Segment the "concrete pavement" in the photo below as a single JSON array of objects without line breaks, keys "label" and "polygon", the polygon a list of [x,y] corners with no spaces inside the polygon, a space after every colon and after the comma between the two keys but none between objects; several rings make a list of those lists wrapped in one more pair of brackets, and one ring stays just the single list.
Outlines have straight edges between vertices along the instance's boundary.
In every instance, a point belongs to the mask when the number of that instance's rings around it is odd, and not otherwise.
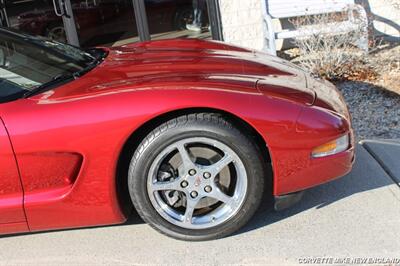
[{"label": "concrete pavement", "polygon": [[231,237],[215,241],[195,243],[177,241],[159,234],[146,225],[136,216],[126,225],[42,233],[7,237],[0,237],[0,265],[104,265],[193,264],[210,265],[233,264],[270,265],[299,264],[299,259],[324,256],[337,258],[354,257],[400,258],[400,189],[382,168],[363,147],[359,146],[357,150],[357,160],[353,172],[345,177],[308,191],[301,202],[292,208],[279,213],[271,212],[271,206],[264,205],[254,219],[239,233]]},{"label": "concrete pavement", "polygon": [[367,150],[379,163],[384,169],[387,173],[396,183],[400,185],[400,140],[368,140],[361,143]]}]

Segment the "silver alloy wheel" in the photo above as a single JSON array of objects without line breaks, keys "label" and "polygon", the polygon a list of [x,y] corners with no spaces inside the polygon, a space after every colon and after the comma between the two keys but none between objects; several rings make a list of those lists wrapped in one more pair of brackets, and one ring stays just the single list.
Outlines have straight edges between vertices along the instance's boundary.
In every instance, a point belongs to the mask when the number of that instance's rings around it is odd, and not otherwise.
[{"label": "silver alloy wheel", "polygon": [[[238,155],[230,148],[221,142],[210,138],[200,137],[196,138],[188,138],[177,142],[167,147],[158,155],[151,165],[147,181],[147,191],[151,202],[156,211],[165,219],[171,223],[180,227],[190,229],[205,229],[214,227],[227,221],[235,215],[241,208],[247,195],[247,175],[245,167]],[[160,170],[164,164],[175,157],[180,157],[179,162],[172,167],[169,173]],[[167,177],[168,181],[160,180],[160,176]],[[168,200],[168,195],[176,200],[172,202]]]},{"label": "silver alloy wheel", "polygon": [[64,28],[63,26],[58,26],[51,28],[46,36],[50,39],[58,42],[65,43],[67,42],[65,29]]}]

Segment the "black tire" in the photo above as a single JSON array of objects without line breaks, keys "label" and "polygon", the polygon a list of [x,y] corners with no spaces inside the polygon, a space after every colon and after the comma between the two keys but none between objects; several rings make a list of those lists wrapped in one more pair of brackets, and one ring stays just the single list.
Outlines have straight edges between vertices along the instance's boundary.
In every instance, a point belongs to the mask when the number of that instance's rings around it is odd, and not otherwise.
[{"label": "black tire", "polygon": [[[201,241],[221,238],[230,235],[245,225],[252,217],[258,208],[263,197],[264,187],[264,180],[267,176],[266,164],[259,148],[252,139],[247,136],[232,124],[229,120],[218,114],[204,113],[198,113],[181,116],[171,120],[161,125],[152,131],[141,143],[134,154],[130,164],[128,179],[130,196],[135,207],[142,219],[158,231],[171,237],[182,240],[195,241]],[[247,174],[247,191],[242,205],[238,212],[227,221],[214,227],[203,229],[188,229],[172,224],[162,217],[154,208],[149,198],[147,190],[147,177],[152,163],[160,152],[170,145],[180,140],[191,137],[202,137],[214,139],[222,142],[234,151],[242,161]]]}]

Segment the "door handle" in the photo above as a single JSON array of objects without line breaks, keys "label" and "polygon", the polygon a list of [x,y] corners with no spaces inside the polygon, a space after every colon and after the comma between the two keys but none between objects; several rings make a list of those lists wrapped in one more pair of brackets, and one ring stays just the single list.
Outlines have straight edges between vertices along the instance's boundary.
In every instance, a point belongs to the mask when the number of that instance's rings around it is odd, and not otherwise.
[{"label": "door handle", "polygon": [[60,2],[61,1],[55,0],[53,0],[53,5],[55,14],[60,17],[64,16],[65,14],[65,10],[63,6]]}]

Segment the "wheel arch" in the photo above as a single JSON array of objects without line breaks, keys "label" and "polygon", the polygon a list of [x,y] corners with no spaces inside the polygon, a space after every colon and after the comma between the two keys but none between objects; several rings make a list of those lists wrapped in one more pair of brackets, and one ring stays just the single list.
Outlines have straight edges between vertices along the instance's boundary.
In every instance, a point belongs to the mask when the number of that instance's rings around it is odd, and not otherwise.
[{"label": "wheel arch", "polygon": [[118,199],[121,209],[127,218],[133,210],[127,184],[128,172],[130,161],[134,153],[142,140],[155,128],[171,119],[184,115],[196,113],[214,113],[221,114],[241,130],[243,130],[250,135],[260,149],[269,174],[265,181],[268,196],[272,196],[273,190],[273,172],[270,151],[266,142],[260,133],[250,124],[238,116],[229,112],[223,110],[211,108],[187,108],[170,111],[155,117],[147,121],[134,131],[128,138],[121,149],[118,159],[116,170],[116,187]]}]

